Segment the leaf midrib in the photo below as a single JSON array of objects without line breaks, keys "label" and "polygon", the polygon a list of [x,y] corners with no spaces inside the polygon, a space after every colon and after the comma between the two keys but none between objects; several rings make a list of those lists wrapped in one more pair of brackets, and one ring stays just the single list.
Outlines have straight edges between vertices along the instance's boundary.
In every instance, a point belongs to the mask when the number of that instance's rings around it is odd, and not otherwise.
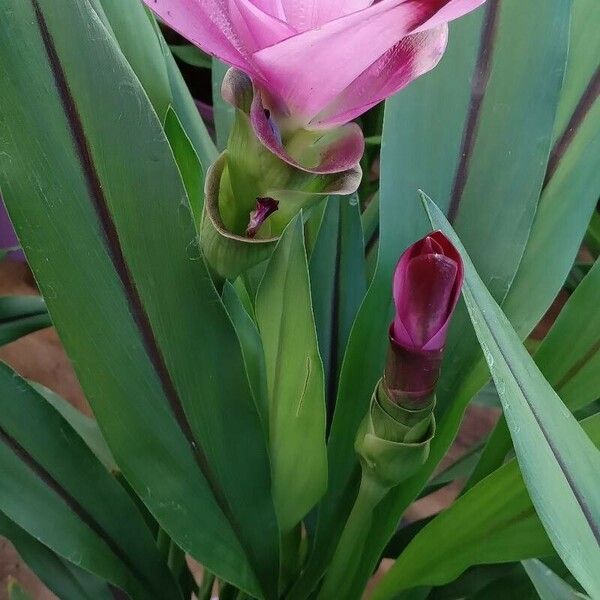
[{"label": "leaf midrib", "polygon": [[[569,471],[559,449],[557,448],[546,429],[535,407],[530,401],[525,391],[525,386],[511,365],[504,350],[492,328],[490,322],[484,312],[478,308],[477,311],[485,323],[489,333],[508,370],[516,383],[523,398],[547,443],[568,485],[580,508],[583,515],[599,546],[600,546],[600,530],[594,520],[590,508]],[[473,306],[477,306],[476,298],[477,296],[469,283],[465,283],[465,291],[470,295]]]}]

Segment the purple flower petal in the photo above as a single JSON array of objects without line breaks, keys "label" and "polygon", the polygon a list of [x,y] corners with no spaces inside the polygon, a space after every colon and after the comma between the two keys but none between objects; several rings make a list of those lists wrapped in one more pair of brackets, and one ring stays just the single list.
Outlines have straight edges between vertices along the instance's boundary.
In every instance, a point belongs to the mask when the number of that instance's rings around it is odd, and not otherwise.
[{"label": "purple flower petal", "polygon": [[440,232],[435,232],[412,246],[402,255],[395,272],[393,291],[396,313],[392,329],[394,341],[402,347],[426,351],[440,350],[445,344],[449,324],[461,291],[464,274],[462,261],[458,252],[446,237]]},{"label": "purple flower petal", "polygon": [[254,238],[260,228],[270,216],[278,210],[279,202],[271,198],[258,198],[257,201],[256,209],[250,213],[249,223],[246,232],[247,237]]}]

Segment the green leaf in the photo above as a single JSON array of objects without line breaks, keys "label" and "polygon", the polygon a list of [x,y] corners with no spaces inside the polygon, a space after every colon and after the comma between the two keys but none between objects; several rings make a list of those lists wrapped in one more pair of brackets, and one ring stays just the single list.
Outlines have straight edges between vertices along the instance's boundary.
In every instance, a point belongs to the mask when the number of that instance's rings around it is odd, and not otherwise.
[{"label": "green leaf", "polygon": [[355,318],[366,291],[364,244],[359,205],[355,195],[349,198],[339,197],[332,197],[327,202],[313,252],[310,259],[310,277],[313,305],[321,358],[322,357],[328,393],[328,401],[333,407],[339,372],[345,350]]},{"label": "green leaf", "polygon": [[[600,316],[597,309],[598,299],[600,295],[600,261],[597,261],[563,308],[552,328],[541,344],[534,357],[537,366],[572,413],[587,406],[600,396]],[[510,435],[505,419],[502,418],[491,435],[480,461],[475,470],[468,485],[472,485],[490,473],[503,463],[506,455],[512,447]]]},{"label": "green leaf", "polygon": [[77,433],[98,459],[109,471],[116,471],[117,467],[110,451],[95,420],[85,415],[56,393],[40,384],[32,381],[28,381],[29,385],[57,411]]},{"label": "green leaf", "polygon": [[504,576],[494,580],[472,596],[472,600],[506,600],[507,590],[509,590],[511,596],[520,600],[539,600],[539,596],[521,564],[513,565],[513,568]]},{"label": "green leaf", "polygon": [[211,69],[212,67],[212,61],[211,57],[195,46],[190,44],[185,44],[181,45],[170,45],[170,49],[175,57],[189,65],[200,68]]},{"label": "green leaf", "polygon": [[283,532],[288,532],[302,519],[324,494],[327,484],[327,461],[325,441],[325,411],[323,367],[319,353],[311,301],[310,285],[301,214],[290,223],[279,241],[259,287],[256,302],[256,317],[264,348],[269,400],[269,434],[273,474],[273,491],[279,522]]},{"label": "green leaf", "polygon": [[596,261],[595,265],[577,288],[565,306],[535,355],[536,363],[568,408],[574,413],[600,397],[600,315],[598,309],[598,300],[600,296],[600,261]]},{"label": "green leaf", "polygon": [[[449,47],[443,60],[436,69],[387,102],[381,157],[379,264],[355,325],[344,360],[336,412],[329,443],[330,491],[321,508],[317,545],[304,579],[307,589],[318,578],[334,547],[356,489],[351,483],[355,468],[353,438],[384,365],[387,329],[391,320],[391,282],[393,270],[402,251],[430,229],[415,196],[419,187],[443,200],[487,284],[500,302],[505,296],[522,257],[536,209],[552,142],[555,115],[566,62],[570,2],[566,0],[536,0],[524,4],[518,0],[494,0],[451,26]],[[360,594],[406,507],[415,499],[455,436],[468,401],[487,380],[484,365],[479,373],[474,367],[482,356],[463,305],[457,313],[450,337],[442,384],[438,394],[440,421],[427,466],[397,490],[376,511],[374,524],[354,587]]]},{"label": "green leaf", "polygon": [[279,571],[277,522],[270,491],[270,466],[266,441],[245,371],[238,338],[200,256],[188,198],[164,130],[138,80],[86,0],[75,0],[66,6],[49,0],[29,0],[0,9],[0,75],[4,84],[0,102],[0,151],[12,157],[0,163],[0,176],[6,203],[50,312],[114,458],[134,490],[176,543],[217,575],[258,597],[274,595]]},{"label": "green leaf", "polygon": [[16,524],[62,557],[125,590],[134,598],[162,598],[165,594],[180,597],[176,584],[159,555],[152,536],[139,512],[125,491],[96,458],[67,422],[31,387],[8,367],[0,363],[0,469],[3,475],[0,485],[0,511]]},{"label": "green leaf", "polygon": [[523,561],[523,566],[535,587],[539,595],[540,600],[580,600],[588,598],[575,590],[559,577],[541,561],[534,559]]},{"label": "green leaf", "polygon": [[51,320],[47,312],[45,303],[42,298],[34,296],[26,296],[22,297],[12,296],[0,297],[0,346],[12,342],[30,333],[52,326]]},{"label": "green leaf", "polygon": [[214,143],[200,115],[194,100],[166,42],[163,37],[153,17],[155,29],[160,42],[165,60],[171,88],[173,107],[189,138],[199,158],[205,173],[218,157],[218,153]]},{"label": "green leaf", "polygon": [[245,307],[232,284],[226,280],[223,292],[223,301],[240,340],[246,369],[255,400],[264,423],[268,423],[268,416],[269,412],[265,360],[262,342],[257,326]]},{"label": "green leaf", "polygon": [[596,260],[600,255],[600,213],[596,210],[593,214],[586,234],[585,241],[587,247]]},{"label": "green leaf", "polygon": [[199,114],[192,97],[153,15],[147,10],[139,0],[94,0],[93,4],[101,17],[110,25],[110,29],[124,54],[144,88],[161,120],[165,118],[168,108],[172,105],[206,171],[217,156],[216,149]]},{"label": "green leaf", "polygon": [[441,212],[428,198],[423,199],[434,228],[440,228],[461,251],[465,265],[464,297],[476,332],[498,391],[513,441],[517,458],[534,505],[555,548],[567,566],[585,589],[593,596],[600,594],[600,490],[596,484],[600,475],[600,453],[595,447],[538,369],[504,314],[495,302],[479,277],[462,244]]},{"label": "green leaf", "polygon": [[212,91],[214,114],[215,125],[217,136],[217,148],[221,151],[226,148],[235,117],[235,108],[231,105],[223,100],[221,93],[221,88],[224,77],[230,67],[213,57],[212,66]]},{"label": "green leaf", "polygon": [[565,81],[554,135],[555,139],[544,187],[528,244],[511,289],[503,308],[518,334],[524,338],[540,320],[560,290],[574,262],[600,193],[600,171],[597,167],[597,157],[600,153],[600,102],[597,97],[600,81],[600,41],[595,24],[600,18],[600,5],[594,0],[577,0],[572,3],[571,41]]},{"label": "green leaf", "polygon": [[142,85],[159,116],[164,119],[168,108],[172,101],[172,97],[168,75],[160,44],[149,16],[142,2],[138,0],[94,0],[100,17],[105,19],[120,48]]},{"label": "green leaf", "polygon": [[[535,511],[521,475],[517,461],[513,459],[471,489],[447,509],[436,517],[417,534],[400,556],[375,592],[374,600],[394,597],[399,591],[422,585],[444,585],[455,580],[463,572],[474,565],[506,563],[553,554],[553,547]],[[582,426],[596,445],[600,447],[600,416],[595,416],[582,422]]]},{"label": "green leaf", "polygon": [[48,588],[52,591],[62,600],[112,600],[113,596],[106,582],[64,560],[25,531],[0,512],[0,534],[10,540],[15,547],[20,556]]},{"label": "green leaf", "polygon": [[203,168],[191,142],[174,110],[169,106],[164,125],[165,133],[169,141],[183,181],[194,218],[198,228],[201,222],[204,200],[204,175]]}]

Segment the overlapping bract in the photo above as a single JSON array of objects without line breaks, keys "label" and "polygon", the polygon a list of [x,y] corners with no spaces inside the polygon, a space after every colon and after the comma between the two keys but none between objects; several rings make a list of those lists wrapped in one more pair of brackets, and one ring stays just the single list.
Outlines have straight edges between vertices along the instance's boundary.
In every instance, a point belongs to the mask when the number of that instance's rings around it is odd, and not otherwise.
[{"label": "overlapping bract", "polygon": [[449,323],[460,294],[464,276],[462,260],[456,249],[444,235],[438,231],[429,235],[409,248],[401,257],[394,275],[394,298],[396,313],[392,329],[393,339],[404,348],[427,351],[439,351],[445,344]]},{"label": "overlapping bract", "polygon": [[439,62],[446,48],[449,22],[480,6],[485,0],[145,0],[146,4],[169,25],[198,46],[248,74],[263,92],[271,110],[290,119],[295,126],[315,129],[328,128],[348,122],[430,70]]}]

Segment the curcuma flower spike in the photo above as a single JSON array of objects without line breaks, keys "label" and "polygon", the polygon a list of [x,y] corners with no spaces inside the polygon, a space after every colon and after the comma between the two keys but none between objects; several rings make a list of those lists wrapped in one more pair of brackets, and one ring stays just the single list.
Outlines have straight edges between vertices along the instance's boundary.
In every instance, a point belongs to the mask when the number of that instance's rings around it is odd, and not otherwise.
[{"label": "curcuma flower spike", "polygon": [[396,311],[394,320],[390,327],[390,346],[384,376],[375,387],[368,410],[357,432],[355,449],[361,464],[361,481],[356,501],[340,540],[318,599],[323,600],[334,597],[344,597],[348,590],[347,574],[357,568],[371,525],[373,512],[390,491],[415,473],[427,460],[436,425],[434,415],[436,387],[449,324],[460,294],[463,282],[463,264],[459,252],[439,230],[427,236],[409,248],[401,257],[394,274],[393,293]]},{"label": "curcuma flower spike", "polygon": [[477,8],[483,0],[146,0],[146,4],[171,27],[207,52],[248,74],[265,95],[265,105],[271,112],[286,116],[297,128],[326,129],[347,123],[433,68],[439,62],[446,48],[449,22]]}]

